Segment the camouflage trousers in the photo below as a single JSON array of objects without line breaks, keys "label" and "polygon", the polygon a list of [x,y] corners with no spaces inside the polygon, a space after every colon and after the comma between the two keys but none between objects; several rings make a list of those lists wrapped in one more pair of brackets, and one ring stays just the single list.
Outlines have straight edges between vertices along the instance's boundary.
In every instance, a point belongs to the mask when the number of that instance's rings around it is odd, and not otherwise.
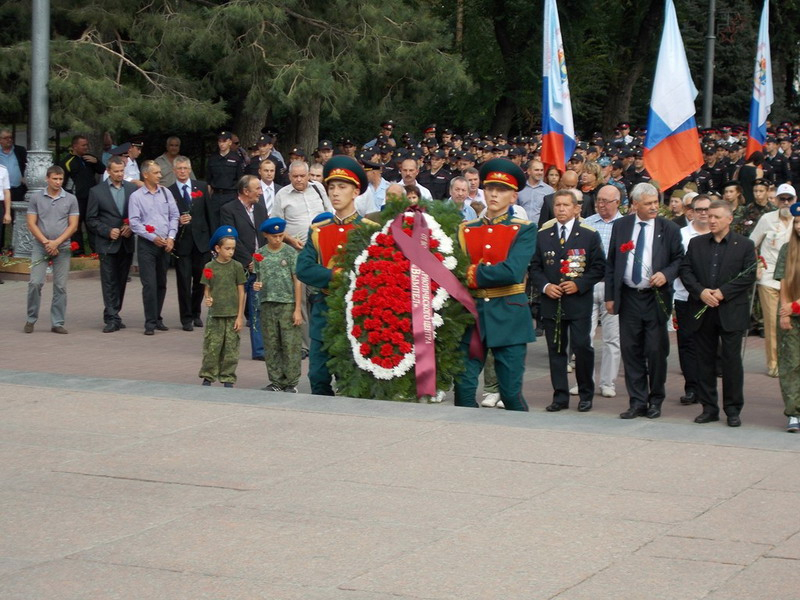
[{"label": "camouflage trousers", "polygon": [[293,325],[294,303],[262,302],[261,307],[261,327],[264,344],[264,353],[269,383],[277,385],[283,388],[294,387],[298,384],[301,372],[302,327]]},{"label": "camouflage trousers", "polygon": [[499,389],[497,375],[495,369],[495,365],[494,356],[490,348],[486,350],[486,359],[484,365],[483,378],[484,376],[484,386],[483,390],[485,394],[492,393],[499,393]]},{"label": "camouflage trousers", "polygon": [[218,380],[223,383],[236,383],[236,370],[239,358],[240,335],[233,329],[237,317],[217,317],[211,316],[206,321],[204,333],[202,365],[198,377],[212,381]]},{"label": "camouflage trousers", "polygon": [[792,316],[791,321],[791,330],[785,330],[779,327],[777,331],[778,367],[781,390],[785,406],[784,415],[789,416],[800,416],[800,318]]}]

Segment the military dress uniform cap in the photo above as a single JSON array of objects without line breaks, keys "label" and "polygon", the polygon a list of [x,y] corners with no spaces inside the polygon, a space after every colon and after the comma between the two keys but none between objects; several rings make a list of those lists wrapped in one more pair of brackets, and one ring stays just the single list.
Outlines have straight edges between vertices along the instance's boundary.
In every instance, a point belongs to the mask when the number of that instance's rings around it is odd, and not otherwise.
[{"label": "military dress uniform cap", "polygon": [[289,151],[289,155],[293,155],[298,156],[304,158],[306,158],[306,154],[304,150],[303,149],[298,147],[294,147]]},{"label": "military dress uniform cap", "polygon": [[389,119],[390,120],[386,120],[381,123],[381,128],[384,129],[393,129],[395,126],[395,122],[394,124],[393,120]]},{"label": "military dress uniform cap", "polygon": [[109,151],[112,156],[120,156],[128,153],[131,147],[131,143],[127,142],[119,145]]},{"label": "military dress uniform cap", "polygon": [[634,158],[643,158],[643,153],[641,149],[636,149],[633,153]]},{"label": "military dress uniform cap", "polygon": [[777,141],[776,137],[772,136],[767,136],[769,137],[766,137],[765,143],[777,143]]},{"label": "military dress uniform cap", "polygon": [[504,185],[516,191],[524,188],[526,184],[526,175],[520,167],[506,158],[496,158],[486,162],[481,168],[480,173],[480,178],[483,185],[491,183],[495,183]]},{"label": "military dress uniform cap", "polygon": [[703,147],[703,154],[706,155],[711,155],[715,154],[715,148],[707,145]]},{"label": "military dress uniform cap", "polygon": [[358,156],[358,160],[363,166],[366,171],[378,169],[382,168],[382,164],[378,158],[378,152],[369,149],[361,152]]},{"label": "military dress uniform cap", "polygon": [[262,135],[258,138],[257,143],[258,146],[273,144],[274,140],[272,136],[268,135]]},{"label": "military dress uniform cap", "polygon": [[389,154],[393,152],[394,151],[394,147],[389,144],[381,144],[378,149],[381,154]]},{"label": "military dress uniform cap", "polygon": [[617,128],[621,130],[622,129],[630,129],[630,124],[627,122],[620,122],[619,124],[618,122]]},{"label": "military dress uniform cap", "polygon": [[438,146],[438,144],[437,140],[433,139],[429,139],[424,142],[427,147],[429,148],[433,148]]},{"label": "military dress uniform cap", "polygon": [[476,157],[472,153],[468,152],[463,152],[460,158],[463,160],[474,163],[476,161]]},{"label": "military dress uniform cap", "polygon": [[209,248],[212,249],[219,243],[221,239],[229,237],[238,240],[238,231],[233,226],[224,225],[218,228],[212,235],[209,241]]},{"label": "military dress uniform cap", "polygon": [[332,141],[328,140],[321,140],[318,145],[317,150],[331,150],[333,149],[333,145]]},{"label": "military dress uniform cap", "polygon": [[516,156],[522,156],[526,155],[526,151],[522,148],[515,147],[510,150],[510,154]]},{"label": "military dress uniform cap", "polygon": [[217,139],[220,140],[231,140],[233,136],[232,132],[226,131],[222,131],[218,134]]},{"label": "military dress uniform cap", "polygon": [[268,234],[275,234],[284,233],[287,223],[284,219],[277,217],[272,217],[262,222],[259,228],[261,232]]},{"label": "military dress uniform cap", "polygon": [[140,139],[139,138],[135,139],[131,139],[129,142],[132,147],[142,148],[144,146],[144,142]]},{"label": "military dress uniform cap", "polygon": [[431,158],[439,158],[443,159],[447,157],[447,156],[444,150],[439,149],[434,151],[430,153]]},{"label": "military dress uniform cap", "polygon": [[429,133],[435,133],[436,131],[436,124],[432,124],[428,126],[423,130],[425,134]]},{"label": "military dress uniform cap", "polygon": [[356,160],[349,156],[343,155],[332,157],[325,165],[323,171],[323,180],[326,184],[330,181],[344,181],[355,185],[363,193],[367,190],[368,182],[364,169]]},{"label": "military dress uniform cap", "polygon": [[584,156],[578,153],[574,153],[568,162],[584,162]]}]

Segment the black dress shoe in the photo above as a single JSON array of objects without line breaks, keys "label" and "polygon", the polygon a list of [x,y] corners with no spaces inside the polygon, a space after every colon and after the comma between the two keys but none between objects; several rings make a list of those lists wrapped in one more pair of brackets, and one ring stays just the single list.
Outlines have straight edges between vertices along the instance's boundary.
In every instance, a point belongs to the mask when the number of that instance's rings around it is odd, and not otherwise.
[{"label": "black dress shoe", "polygon": [[107,323],[104,327],[102,331],[104,332],[102,333],[109,333],[114,332],[118,330],[118,325],[117,327],[116,323],[111,322],[113,323]]},{"label": "black dress shoe", "polygon": [[185,331],[193,331],[194,329],[193,325],[190,323],[182,325],[182,329]]},{"label": "black dress shoe", "polygon": [[703,412],[694,419],[694,423],[702,424],[719,421],[719,416],[704,412]]},{"label": "black dress shoe", "polygon": [[144,335],[149,336],[153,336],[154,334],[154,330],[152,329],[145,329],[144,334]]},{"label": "black dress shoe", "polygon": [[648,408],[645,416],[649,419],[655,419],[660,417],[661,415],[661,411],[660,407],[650,406],[652,407]]},{"label": "black dress shoe", "polygon": [[163,324],[163,322],[157,322],[157,323],[154,328],[160,331],[168,331],[169,329],[168,327]]},{"label": "black dress shoe", "polygon": [[694,392],[689,392],[680,398],[680,403],[683,405],[689,405],[698,403],[698,400]]},{"label": "black dress shoe", "polygon": [[126,325],[122,322],[121,321],[117,323],[117,328],[120,329],[126,329]]},{"label": "black dress shoe", "polygon": [[619,415],[621,419],[631,419],[642,416],[646,416],[648,410],[644,408],[630,408]]},{"label": "black dress shoe", "polygon": [[736,415],[732,416],[728,416],[727,419],[727,425],[730,427],[740,427],[742,423],[740,417]]},{"label": "black dress shoe", "polygon": [[194,326],[200,328],[204,327],[203,326],[203,322],[201,318],[199,317],[195,318],[194,317],[193,324]]},{"label": "black dress shoe", "polygon": [[559,411],[568,409],[568,405],[561,404],[554,402],[547,406],[545,410],[548,412],[559,412]]},{"label": "black dress shoe", "polygon": [[587,412],[591,410],[592,408],[592,401],[590,400],[580,400],[577,408],[578,412]]}]

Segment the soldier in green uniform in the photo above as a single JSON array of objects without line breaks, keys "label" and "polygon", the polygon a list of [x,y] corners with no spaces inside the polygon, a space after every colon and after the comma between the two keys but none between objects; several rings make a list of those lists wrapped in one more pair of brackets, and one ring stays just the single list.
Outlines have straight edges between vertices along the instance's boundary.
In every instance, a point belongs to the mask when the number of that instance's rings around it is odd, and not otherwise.
[{"label": "soldier in green uniform", "polygon": [[[515,218],[510,208],[516,200],[518,191],[526,185],[526,177],[521,168],[507,159],[497,158],[484,163],[480,172],[487,203],[486,213],[483,218],[461,223],[459,230],[459,243],[468,256],[471,264],[467,271],[467,283],[476,299],[480,328],[484,349],[490,348],[494,356],[500,394],[506,410],[528,411],[528,406],[522,395],[522,389],[527,343],[536,341],[525,289],[526,274],[536,246],[537,227],[526,220]],[[455,402],[457,406],[477,407],[476,396],[479,375],[483,366],[483,360],[468,357],[465,372],[455,386]]]},{"label": "soldier in green uniform", "polygon": [[227,388],[233,387],[236,380],[236,369],[239,357],[239,335],[244,319],[244,309],[245,297],[244,286],[246,275],[241,264],[233,258],[238,237],[238,231],[230,226],[220,226],[210,238],[209,246],[217,255],[204,268],[202,282],[205,287],[204,293],[205,303],[209,308],[207,321],[204,334],[203,359],[199,375],[203,380],[202,386],[210,386],[213,381],[218,380]]},{"label": "soldier in green uniform", "polygon": [[332,377],[327,366],[329,355],[323,349],[323,330],[326,324],[327,305],[326,300],[327,288],[334,275],[334,259],[337,252],[346,242],[349,231],[363,222],[368,222],[357,213],[354,200],[367,189],[368,183],[364,170],[353,157],[339,155],[330,159],[324,166],[323,180],[333,207],[336,214],[324,213],[315,218],[310,228],[307,242],[299,254],[297,262],[297,276],[300,281],[317,290],[308,297],[311,304],[309,323],[310,348],[309,353],[309,378],[312,394],[333,396]]},{"label": "soldier in green uniform", "polygon": [[303,288],[296,275],[297,251],[284,243],[285,220],[277,217],[264,220],[259,229],[265,235],[267,243],[257,251],[255,263],[256,281],[253,287],[259,294],[262,336],[264,341],[265,359],[269,383],[264,390],[296,393],[301,371],[301,361],[302,335],[300,326],[303,322],[302,311]]},{"label": "soldier in green uniform", "polygon": [[796,433],[800,431],[800,303],[800,282],[797,277],[798,261],[800,257],[800,203],[794,203],[790,209],[794,216],[793,229],[788,242],[781,247],[774,272],[774,279],[781,282],[777,338],[778,370],[782,395],[785,406],[784,415],[788,417],[787,432]]}]

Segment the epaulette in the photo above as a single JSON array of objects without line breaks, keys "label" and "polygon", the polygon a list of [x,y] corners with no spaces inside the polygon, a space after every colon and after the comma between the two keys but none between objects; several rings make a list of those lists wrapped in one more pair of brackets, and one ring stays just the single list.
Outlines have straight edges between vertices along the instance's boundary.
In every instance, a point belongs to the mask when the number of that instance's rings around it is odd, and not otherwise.
[{"label": "epaulette", "polygon": [[554,218],[544,223],[539,231],[543,231],[550,228],[554,226],[554,224],[558,221]]},{"label": "epaulette", "polygon": [[365,217],[359,222],[360,226],[362,224],[370,226],[380,227],[379,223],[376,222],[369,219]]},{"label": "epaulette", "polygon": [[529,220],[517,218],[518,217],[512,217],[510,220],[511,223],[522,225],[524,224],[526,225],[531,223]]},{"label": "epaulette", "polygon": [[319,221],[315,223],[312,223],[310,227],[314,230],[317,230],[326,225],[330,224],[334,222],[334,219],[324,219],[326,220]]},{"label": "epaulette", "polygon": [[483,219],[480,218],[468,221],[464,221],[460,223],[460,228],[480,226],[484,223]]},{"label": "epaulette", "polygon": [[579,221],[579,226],[593,232],[597,231],[595,228],[587,224],[583,221]]}]

